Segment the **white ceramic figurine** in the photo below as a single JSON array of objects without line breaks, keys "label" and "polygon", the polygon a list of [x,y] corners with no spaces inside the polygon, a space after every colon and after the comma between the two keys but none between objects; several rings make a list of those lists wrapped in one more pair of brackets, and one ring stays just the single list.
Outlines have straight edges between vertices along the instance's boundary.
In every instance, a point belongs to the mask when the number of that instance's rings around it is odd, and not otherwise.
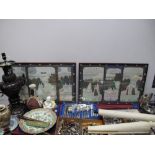
[{"label": "white ceramic figurine", "polygon": [[56,108],[56,104],[55,101],[52,100],[51,96],[47,96],[46,100],[43,105],[43,108],[53,109]]}]

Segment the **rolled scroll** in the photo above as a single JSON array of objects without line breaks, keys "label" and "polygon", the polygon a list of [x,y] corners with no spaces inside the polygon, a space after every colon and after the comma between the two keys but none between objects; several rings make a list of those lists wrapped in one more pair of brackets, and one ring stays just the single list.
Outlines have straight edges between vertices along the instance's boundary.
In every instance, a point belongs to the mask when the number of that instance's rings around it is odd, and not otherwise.
[{"label": "rolled scroll", "polygon": [[131,123],[112,124],[107,125],[93,126],[88,126],[88,133],[99,134],[129,134],[140,133],[138,134],[149,133],[151,129],[151,128],[155,127],[155,122],[133,122]]},{"label": "rolled scroll", "polygon": [[147,114],[138,113],[128,112],[113,110],[107,110],[99,109],[98,111],[99,115],[101,115],[105,117],[115,118],[119,118],[128,119],[142,121],[151,121],[155,122],[155,115]]}]

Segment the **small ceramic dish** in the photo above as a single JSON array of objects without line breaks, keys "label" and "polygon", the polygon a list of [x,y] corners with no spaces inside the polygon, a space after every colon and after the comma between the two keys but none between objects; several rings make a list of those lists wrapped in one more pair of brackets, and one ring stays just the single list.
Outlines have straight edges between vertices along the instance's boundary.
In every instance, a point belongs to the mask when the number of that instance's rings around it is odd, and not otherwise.
[{"label": "small ceramic dish", "polygon": [[37,134],[42,133],[48,130],[53,127],[56,122],[57,118],[56,114],[51,110],[49,109],[37,108],[39,109],[35,109],[28,112],[24,114],[24,116],[30,118],[46,122],[49,122],[50,123],[48,127],[44,128],[38,127],[29,126],[27,125],[25,120],[21,119],[20,119],[19,123],[19,127],[22,128],[20,129],[26,133],[33,134]]}]

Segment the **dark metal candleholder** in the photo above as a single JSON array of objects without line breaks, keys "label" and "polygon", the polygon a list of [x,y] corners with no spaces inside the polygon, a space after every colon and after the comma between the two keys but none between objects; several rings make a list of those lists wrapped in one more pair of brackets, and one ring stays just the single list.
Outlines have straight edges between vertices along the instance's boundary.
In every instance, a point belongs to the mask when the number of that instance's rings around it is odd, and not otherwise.
[{"label": "dark metal candleholder", "polygon": [[25,107],[20,101],[19,93],[22,87],[25,83],[25,78],[24,76],[20,77],[16,77],[16,76],[13,72],[12,65],[16,62],[14,61],[7,61],[5,53],[2,53],[2,58],[4,61],[5,62],[0,62],[0,68],[1,66],[4,72],[4,75],[2,77],[3,82],[0,82],[0,87],[1,93],[6,95],[8,98],[10,105],[11,111],[13,115],[22,115],[24,113]]}]

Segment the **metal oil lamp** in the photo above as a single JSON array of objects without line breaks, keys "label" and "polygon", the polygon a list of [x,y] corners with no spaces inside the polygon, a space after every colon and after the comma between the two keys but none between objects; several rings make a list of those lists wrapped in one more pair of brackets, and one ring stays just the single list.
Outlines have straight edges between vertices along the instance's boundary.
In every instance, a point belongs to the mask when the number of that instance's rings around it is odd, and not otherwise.
[{"label": "metal oil lamp", "polygon": [[1,93],[6,95],[8,98],[10,105],[11,112],[13,115],[17,115],[19,116],[23,114],[25,110],[25,105],[20,102],[20,100],[19,93],[22,87],[25,83],[25,78],[24,76],[20,77],[16,77],[16,76],[13,72],[12,65],[16,62],[14,61],[7,61],[6,54],[4,53],[2,53],[2,58],[4,61],[5,62],[0,62],[0,68],[1,66],[4,72],[4,75],[2,77],[2,82],[0,82],[0,89]]}]

